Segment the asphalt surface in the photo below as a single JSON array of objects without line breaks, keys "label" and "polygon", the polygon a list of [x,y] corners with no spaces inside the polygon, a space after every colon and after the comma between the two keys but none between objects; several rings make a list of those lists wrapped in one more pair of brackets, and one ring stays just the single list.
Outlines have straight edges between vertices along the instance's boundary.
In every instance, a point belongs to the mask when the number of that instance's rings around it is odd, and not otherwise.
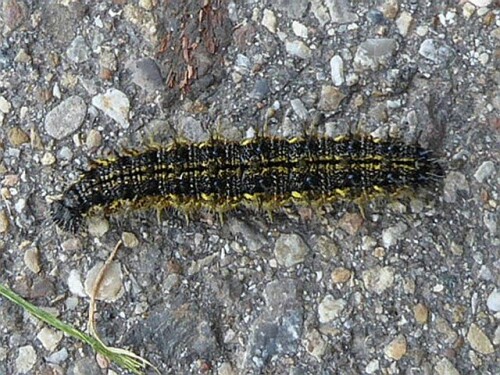
[{"label": "asphalt surface", "polygon": [[[101,338],[110,345],[127,348],[149,360],[164,374],[498,374],[500,298],[500,271],[498,226],[500,73],[498,69],[500,29],[498,2],[489,0],[447,2],[338,0],[256,1],[53,1],[47,2],[3,0],[0,15],[0,181],[0,282],[42,308],[85,331],[91,285],[98,270],[121,238],[123,242],[99,296],[97,326]],[[440,186],[398,199],[383,198],[366,205],[363,215],[356,205],[345,201],[313,209],[290,207],[276,212],[272,219],[259,210],[241,209],[228,214],[222,223],[212,213],[202,212],[187,222],[178,212],[148,210],[91,216],[82,231],[74,235],[58,230],[49,219],[49,204],[96,159],[181,139],[198,143],[216,134],[235,141],[263,134],[290,138],[304,133],[333,136],[355,131],[420,143],[438,154],[447,174]],[[41,324],[5,299],[0,297],[0,374],[120,374],[126,372],[98,357],[88,347]]]}]

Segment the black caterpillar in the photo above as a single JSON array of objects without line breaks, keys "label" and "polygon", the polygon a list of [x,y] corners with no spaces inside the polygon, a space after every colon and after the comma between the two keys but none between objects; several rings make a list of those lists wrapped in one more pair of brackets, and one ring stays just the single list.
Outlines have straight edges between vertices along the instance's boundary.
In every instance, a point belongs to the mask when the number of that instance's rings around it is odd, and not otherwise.
[{"label": "black caterpillar", "polygon": [[415,189],[443,179],[444,173],[443,168],[431,151],[423,148],[417,144],[408,144],[396,139],[379,139],[362,134],[340,136],[335,138],[315,136],[289,139],[261,137],[241,142],[214,140],[196,144],[174,143],[166,147],[156,147],[107,160],[99,160],[72,185],[64,193],[62,199],[51,203],[51,215],[55,223],[65,230],[75,232],[80,229],[83,217],[96,208],[114,209],[125,206],[134,208],[149,207],[174,207],[189,212],[205,207],[221,213],[243,204],[256,205],[266,210],[270,210],[295,202],[317,202],[321,204],[337,200],[362,200],[383,194],[396,193],[403,189]]}]

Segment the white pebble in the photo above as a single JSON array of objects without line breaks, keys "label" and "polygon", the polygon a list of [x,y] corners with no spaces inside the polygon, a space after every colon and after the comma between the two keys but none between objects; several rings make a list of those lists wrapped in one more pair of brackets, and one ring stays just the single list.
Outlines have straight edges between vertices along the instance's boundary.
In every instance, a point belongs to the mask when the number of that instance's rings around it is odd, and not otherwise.
[{"label": "white pebble", "polygon": [[336,299],[331,295],[327,295],[320,303],[318,307],[318,314],[320,323],[327,323],[331,322],[339,317],[346,306],[347,302],[343,299]]},{"label": "white pebble", "polygon": [[41,159],[41,164],[45,166],[51,165],[55,163],[56,160],[53,154],[49,152],[45,152]]},{"label": "white pebble", "polygon": [[331,58],[330,62],[331,74],[332,81],[335,86],[340,86],[344,83],[345,79],[344,74],[344,66],[342,58],[338,55],[336,55]]},{"label": "white pebble", "polygon": [[396,21],[396,25],[400,34],[404,36],[406,36],[407,35],[411,25],[412,21],[412,17],[409,12],[403,11]]},{"label": "white pebble", "polygon": [[304,39],[306,39],[308,36],[308,31],[307,27],[303,24],[297,21],[293,21],[292,24],[292,29],[295,35]]},{"label": "white pebble", "polygon": [[310,48],[303,42],[301,41],[290,41],[292,42],[287,41],[286,43],[285,41],[285,48],[288,53],[289,54],[300,58],[307,59],[311,57],[312,55]]},{"label": "white pebble", "polygon": [[79,274],[78,271],[73,269],[74,270],[71,270],[67,280],[68,287],[71,293],[80,297],[86,297],[86,294]]},{"label": "white pebble", "polygon": [[274,34],[277,30],[277,20],[275,15],[273,11],[266,9],[265,9],[263,13],[262,25],[267,28],[270,32]]},{"label": "white pebble", "polygon": [[58,331],[48,328],[49,327],[45,327],[37,334],[37,338],[42,344],[45,349],[51,352],[55,349],[61,340],[64,334],[60,331]]},{"label": "white pebble", "polygon": [[484,161],[477,170],[474,175],[474,178],[480,183],[482,183],[492,175],[495,170],[494,162],[490,161]]},{"label": "white pebble", "polygon": [[11,109],[11,103],[6,100],[3,96],[0,96],[0,112],[4,113],[5,114],[9,113]]},{"label": "white pebble", "polygon": [[494,312],[496,312],[500,311],[500,290],[496,289],[492,291],[488,297],[487,301],[487,305],[488,309]]},{"label": "white pebble", "polygon": [[469,0],[469,2],[477,7],[482,8],[480,7],[485,7],[489,6],[492,2],[492,0]]},{"label": "white pebble", "polygon": [[127,129],[129,126],[129,116],[130,104],[129,100],[126,95],[122,92],[116,89],[109,89],[103,94],[96,95],[92,99],[92,105],[103,111],[106,115],[110,117],[118,123],[122,128]]},{"label": "white pebble", "polygon": [[26,345],[18,349],[18,355],[15,361],[16,369],[18,374],[24,374],[29,372],[33,367],[37,360],[37,355],[35,349],[30,345]]}]

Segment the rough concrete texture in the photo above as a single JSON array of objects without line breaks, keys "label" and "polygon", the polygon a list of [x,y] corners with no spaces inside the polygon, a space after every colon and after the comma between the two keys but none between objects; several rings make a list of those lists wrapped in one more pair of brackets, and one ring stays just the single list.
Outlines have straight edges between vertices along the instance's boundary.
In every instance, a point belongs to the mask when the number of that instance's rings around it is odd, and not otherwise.
[{"label": "rough concrete texture", "polygon": [[[86,329],[88,298],[85,291],[94,267],[104,261],[120,238],[127,244],[119,252],[97,312],[98,331],[105,342],[134,351],[154,363],[163,374],[477,374],[498,374],[500,271],[498,226],[500,99],[499,47],[500,17],[497,1],[295,0],[265,1],[179,0],[51,1],[3,0],[0,15],[0,282],[79,328]],[[438,152],[446,168],[446,177],[439,189],[396,200],[379,200],[365,207],[363,218],[355,204],[341,203],[314,209],[292,208],[275,213],[272,220],[256,210],[238,210],[228,215],[222,224],[208,212],[188,222],[175,212],[166,212],[158,219],[155,210],[92,218],[80,234],[61,233],[48,219],[48,202],[78,177],[91,159],[107,157],[126,148],[141,148],[180,137],[199,142],[215,132],[233,140],[253,136],[265,129],[269,134],[290,137],[305,131],[332,136],[359,130],[383,137],[389,134],[420,143]],[[87,346],[54,333],[0,296],[0,374],[120,374],[124,371],[99,359]]]}]

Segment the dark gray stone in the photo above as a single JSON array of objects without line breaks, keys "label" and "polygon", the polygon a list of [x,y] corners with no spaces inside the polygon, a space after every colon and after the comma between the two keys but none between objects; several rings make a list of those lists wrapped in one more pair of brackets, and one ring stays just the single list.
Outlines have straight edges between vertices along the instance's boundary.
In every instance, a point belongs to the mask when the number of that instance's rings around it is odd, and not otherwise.
[{"label": "dark gray stone", "polygon": [[277,0],[272,2],[272,7],[276,10],[282,12],[286,14],[291,18],[297,19],[302,17],[306,11],[310,0]]},{"label": "dark gray stone", "polygon": [[68,375],[101,375],[102,372],[94,358],[92,356],[77,360],[72,367],[68,370]]},{"label": "dark gray stone", "polygon": [[149,58],[145,58],[137,61],[133,63],[131,68],[132,76],[132,81],[137,85],[143,89],[147,91],[152,92],[160,89],[165,86],[163,80],[160,70],[154,59]]},{"label": "dark gray stone", "polygon": [[270,89],[268,81],[264,79],[260,79],[255,82],[254,88],[250,94],[250,97],[259,100],[266,98],[270,91]]},{"label": "dark gray stone", "polygon": [[135,347],[142,348],[150,352],[160,352],[165,362],[177,361],[181,358],[190,358],[194,357],[211,358],[216,357],[219,350],[215,333],[212,327],[214,323],[210,321],[201,308],[195,303],[187,302],[179,297],[170,304],[166,303],[152,312],[146,320],[132,330],[128,337],[128,342]]},{"label": "dark gray stone", "polygon": [[267,285],[265,291],[266,307],[252,325],[249,339],[245,356],[245,366],[250,367],[260,368],[264,367],[271,357],[275,355],[293,355],[298,349],[299,341],[302,334],[303,326],[304,313],[296,281],[291,279],[272,281]]}]

